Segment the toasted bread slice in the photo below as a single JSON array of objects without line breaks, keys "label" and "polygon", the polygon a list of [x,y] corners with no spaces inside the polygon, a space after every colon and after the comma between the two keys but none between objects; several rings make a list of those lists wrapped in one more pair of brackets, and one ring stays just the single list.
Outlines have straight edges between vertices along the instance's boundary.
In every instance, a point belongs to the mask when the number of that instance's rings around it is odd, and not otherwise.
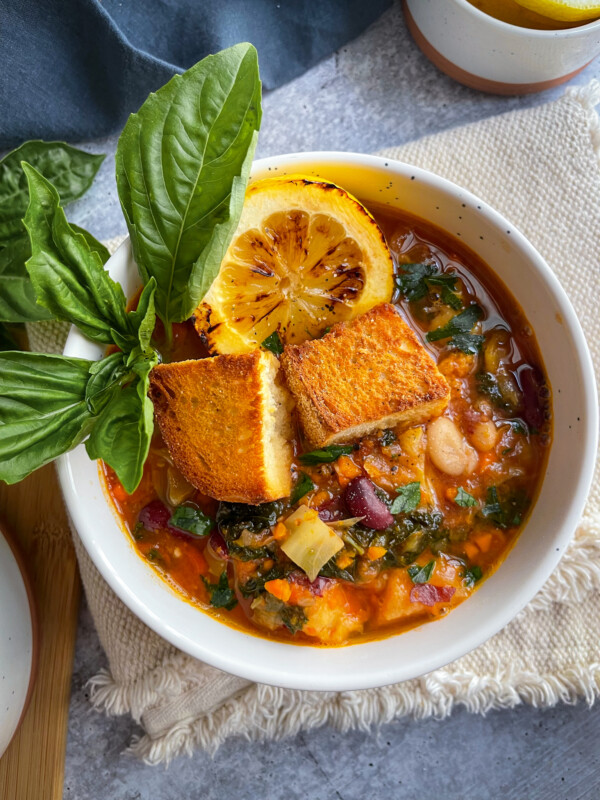
[{"label": "toasted bread slice", "polygon": [[152,370],[150,381],[150,393],[163,438],[176,466],[188,481],[206,495],[220,500],[257,504],[288,496],[291,490],[292,431],[290,420],[291,398],[280,377],[278,359],[269,352],[257,350],[247,354],[231,355],[159,365]]},{"label": "toasted bread slice", "polygon": [[281,359],[288,385],[295,398],[304,431],[311,444],[316,447],[354,440],[382,428],[415,425],[443,412],[449,400],[449,388],[431,356],[420,342],[415,333],[391,304],[381,304],[348,323],[339,323],[324,338],[286,347]]}]

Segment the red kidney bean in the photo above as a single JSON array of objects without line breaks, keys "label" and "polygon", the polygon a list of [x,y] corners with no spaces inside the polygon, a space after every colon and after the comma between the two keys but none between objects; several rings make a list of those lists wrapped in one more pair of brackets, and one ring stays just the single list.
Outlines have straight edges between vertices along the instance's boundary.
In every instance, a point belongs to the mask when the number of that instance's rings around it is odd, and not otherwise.
[{"label": "red kidney bean", "polygon": [[320,519],[325,522],[337,521],[348,517],[349,515],[342,498],[339,495],[326,501],[317,509]]},{"label": "red kidney bean", "polygon": [[168,522],[171,517],[171,511],[159,500],[154,500],[139,511],[138,519],[146,529],[152,531],[163,530],[169,528]]},{"label": "red kidney bean", "polygon": [[385,504],[377,495],[373,484],[367,477],[357,477],[350,481],[344,493],[344,500],[352,516],[363,517],[362,524],[370,528],[377,530],[385,529],[394,522],[394,518]]},{"label": "red kidney bean", "polygon": [[311,582],[306,574],[298,571],[294,571],[288,575],[288,580],[299,586],[309,589],[313,595],[321,597],[328,586],[333,583],[332,579],[320,576]]},{"label": "red kidney bean", "polygon": [[545,410],[546,403],[542,397],[542,392],[545,388],[544,378],[538,368],[527,365],[520,369],[518,375],[519,381],[523,395],[523,416],[529,427],[539,431],[544,422]]},{"label": "red kidney bean", "polygon": [[224,538],[220,532],[215,530],[210,533],[207,547],[211,550],[214,556],[223,560],[227,560],[229,556],[227,544]]}]

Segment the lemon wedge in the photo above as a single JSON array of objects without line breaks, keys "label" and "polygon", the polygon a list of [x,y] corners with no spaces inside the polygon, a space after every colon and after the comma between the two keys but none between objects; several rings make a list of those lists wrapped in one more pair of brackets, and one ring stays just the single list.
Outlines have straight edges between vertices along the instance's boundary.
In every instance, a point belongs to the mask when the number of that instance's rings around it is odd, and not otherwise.
[{"label": "lemon wedge", "polygon": [[243,353],[255,349],[274,332],[278,332],[283,343],[297,343],[322,335],[327,328],[340,321],[350,319],[391,298],[393,287],[393,262],[381,230],[371,215],[355,198],[334,184],[300,176],[264,179],[251,184],[247,191],[242,215],[217,277],[194,315],[195,325],[213,353]]},{"label": "lemon wedge", "polygon": [[515,0],[519,5],[537,13],[550,19],[568,22],[574,22],[590,20],[600,16],[600,4],[595,0]]}]

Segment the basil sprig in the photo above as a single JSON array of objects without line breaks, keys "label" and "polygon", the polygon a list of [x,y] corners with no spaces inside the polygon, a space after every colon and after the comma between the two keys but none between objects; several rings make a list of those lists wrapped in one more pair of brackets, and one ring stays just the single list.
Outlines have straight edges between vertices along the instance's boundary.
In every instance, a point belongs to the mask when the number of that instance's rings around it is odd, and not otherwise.
[{"label": "basil sprig", "polygon": [[[96,362],[51,355],[0,351],[0,479],[12,484],[86,439],[89,457],[106,460],[130,494],[140,482],[153,431],[153,407],[148,395],[150,371],[160,358],[151,343],[157,311],[166,323],[167,342],[171,334],[170,322],[188,319],[217,274],[240,215],[261,116],[259,75],[255,48],[245,43],[206,58],[150,96],[137,114],[130,116],[119,142],[117,154],[117,185],[144,287],[135,311],[127,312],[125,293],[103,268],[110,254],[92,235],[67,222],[62,206],[87,189],[103,157],[86,155],[81,160],[73,147],[56,150],[57,144],[29,143],[0,162],[0,322],[3,312],[2,275],[14,278],[10,313],[16,321],[53,317],[76,325],[88,338],[103,345],[116,345],[119,350]],[[0,349],[11,345],[7,336],[0,336]],[[7,198],[13,193],[14,205],[9,208]]]},{"label": "basil sprig", "polygon": [[119,196],[131,238],[135,259],[145,283],[153,276],[156,280],[156,308],[169,334],[171,322],[179,322],[189,318],[206,293],[217,273],[239,219],[261,119],[261,87],[256,50],[251,44],[239,44],[204,59],[148,97],[137,113],[130,116],[120,137],[116,155],[116,171]]}]

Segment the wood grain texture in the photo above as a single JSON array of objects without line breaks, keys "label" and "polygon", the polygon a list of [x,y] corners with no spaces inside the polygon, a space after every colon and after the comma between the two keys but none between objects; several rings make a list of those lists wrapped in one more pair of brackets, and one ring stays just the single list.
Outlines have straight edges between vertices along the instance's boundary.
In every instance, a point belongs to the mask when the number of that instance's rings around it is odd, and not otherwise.
[{"label": "wood grain texture", "polygon": [[26,561],[37,606],[39,628],[41,637],[37,678],[29,707],[19,730],[0,762],[0,798],[9,800],[61,800],[63,792],[64,768],[70,688],[80,590],[76,558],[54,466],[50,464],[15,486],[0,485],[0,514],[20,546]]}]

